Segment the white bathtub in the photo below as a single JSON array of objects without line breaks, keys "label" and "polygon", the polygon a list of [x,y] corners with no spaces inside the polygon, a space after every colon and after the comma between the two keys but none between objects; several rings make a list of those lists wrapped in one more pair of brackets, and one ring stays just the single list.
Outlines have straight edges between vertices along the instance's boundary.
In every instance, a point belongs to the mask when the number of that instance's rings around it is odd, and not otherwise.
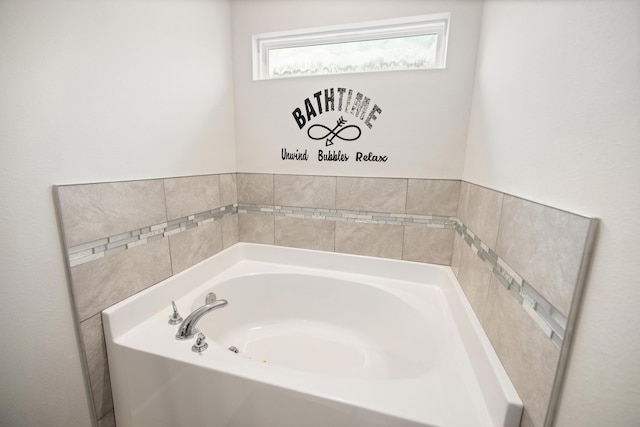
[{"label": "white bathtub", "polygon": [[[519,426],[522,404],[470,308],[450,268],[426,264],[250,244],[239,244],[102,312],[117,423],[119,427],[235,426],[239,427],[434,426],[450,427]],[[208,349],[200,354],[190,350],[195,340],[176,340],[177,327],[167,324],[174,299],[183,317],[203,304],[207,293],[212,291],[230,304],[205,315],[196,326],[207,336]],[[231,346],[238,348],[238,353],[227,350]]]}]

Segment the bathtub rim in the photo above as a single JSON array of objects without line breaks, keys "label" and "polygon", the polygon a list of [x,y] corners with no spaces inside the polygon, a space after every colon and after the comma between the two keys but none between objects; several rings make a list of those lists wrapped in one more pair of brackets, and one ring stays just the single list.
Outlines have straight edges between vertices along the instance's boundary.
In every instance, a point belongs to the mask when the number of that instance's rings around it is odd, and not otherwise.
[{"label": "bathtub rim", "polygon": [[[329,271],[336,275],[343,273],[355,275],[362,274],[388,279],[441,284],[474,372],[478,383],[482,385],[484,403],[490,418],[495,425],[518,425],[523,408],[522,402],[507,375],[450,267],[439,265],[347,254],[247,243],[239,243],[104,310],[102,316],[107,348],[124,334],[132,330],[131,324],[138,325],[166,308],[170,301],[182,298],[201,287],[207,281],[223,279],[226,272],[235,265],[247,261]],[[146,298],[150,293],[154,293],[154,298]],[[219,272],[211,277],[211,270]],[[116,397],[114,392],[114,405]]]}]

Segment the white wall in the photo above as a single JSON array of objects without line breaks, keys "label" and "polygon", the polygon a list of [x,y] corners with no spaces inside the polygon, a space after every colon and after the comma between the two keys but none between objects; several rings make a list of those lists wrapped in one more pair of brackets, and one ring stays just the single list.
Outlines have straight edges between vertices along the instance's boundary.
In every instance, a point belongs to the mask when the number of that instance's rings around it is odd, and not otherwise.
[{"label": "white wall", "polygon": [[19,1],[1,0],[0,5],[0,231],[0,275],[2,320],[0,329],[0,426],[89,426],[90,414],[84,387],[51,192],[52,184],[59,184],[203,174],[235,171],[234,125],[230,41],[230,1],[169,0],[160,2],[151,0]]},{"label": "white wall", "polygon": [[[234,0],[232,4],[234,56],[237,155],[239,172],[285,173],[300,174],[431,178],[461,178],[482,4],[478,1],[350,0]],[[261,81],[252,81],[251,34],[436,13],[452,12],[447,69],[415,72],[362,73],[330,77],[322,76]],[[308,126],[300,131],[291,113],[298,106],[304,111],[304,99],[324,88],[348,87],[371,98],[371,105],[378,104],[382,111],[371,129],[356,121],[363,129],[361,138],[354,142],[339,142],[328,148],[320,141],[311,141],[306,134]],[[340,150],[353,154],[358,151],[389,155],[386,163],[358,163],[351,160],[344,163],[317,162],[317,149]],[[309,149],[309,161],[282,161],[281,148],[291,151]],[[327,126],[335,125],[338,111],[312,120]],[[343,114],[351,125],[353,116]]]},{"label": "white wall", "polygon": [[602,220],[591,272],[587,285],[557,421],[557,426],[640,426],[640,328],[640,254],[637,241],[640,231],[640,5],[638,1],[513,1],[489,0],[485,4],[464,172],[464,180]]}]

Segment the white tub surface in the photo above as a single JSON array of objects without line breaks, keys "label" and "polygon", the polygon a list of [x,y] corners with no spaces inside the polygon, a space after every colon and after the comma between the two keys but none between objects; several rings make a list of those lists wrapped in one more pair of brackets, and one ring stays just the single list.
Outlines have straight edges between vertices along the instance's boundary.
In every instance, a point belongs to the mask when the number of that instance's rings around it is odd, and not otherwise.
[{"label": "white tub surface", "polygon": [[[439,426],[446,427],[519,426],[522,405],[449,267],[375,258],[242,243],[236,245],[203,262],[103,311],[103,317],[117,426],[261,426]],[[214,292],[229,304],[202,317],[197,328],[206,335],[209,348],[199,355],[190,350],[195,340],[175,340],[176,326],[168,325],[173,299],[184,317],[203,304],[207,292]],[[227,350],[231,345],[239,349],[237,354]]]}]

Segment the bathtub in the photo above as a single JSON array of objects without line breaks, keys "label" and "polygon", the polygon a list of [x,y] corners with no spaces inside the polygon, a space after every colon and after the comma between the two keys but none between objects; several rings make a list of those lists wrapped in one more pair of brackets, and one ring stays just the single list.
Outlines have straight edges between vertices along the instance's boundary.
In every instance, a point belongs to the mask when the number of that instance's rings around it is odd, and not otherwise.
[{"label": "bathtub", "polygon": [[[441,427],[518,426],[523,406],[472,311],[449,267],[359,256],[240,243],[102,312],[117,427],[199,426],[276,427],[354,426]],[[176,340],[177,325],[168,324],[173,300],[183,317],[204,304],[209,291],[228,301],[228,305],[203,316],[196,328],[206,336],[207,350],[200,352],[191,351],[196,339]]]}]

